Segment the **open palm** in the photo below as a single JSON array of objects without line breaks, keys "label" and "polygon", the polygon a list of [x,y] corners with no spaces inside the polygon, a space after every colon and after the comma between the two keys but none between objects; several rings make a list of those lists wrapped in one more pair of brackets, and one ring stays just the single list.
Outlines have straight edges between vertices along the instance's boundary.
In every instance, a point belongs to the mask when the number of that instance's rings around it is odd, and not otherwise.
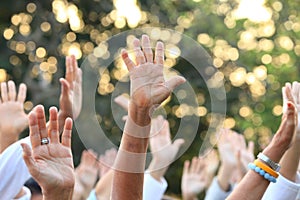
[{"label": "open palm", "polygon": [[151,107],[161,103],[168,97],[173,89],[177,86],[183,83],[186,80],[182,77],[176,76],[167,81],[166,82],[163,75],[164,53],[164,46],[162,42],[158,42],[156,46],[154,62],[153,59],[153,55],[150,44],[150,40],[148,36],[143,35],[142,40],[142,44],[143,52],[141,49],[140,41],[137,39],[134,40],[134,49],[136,56],[136,64],[128,57],[128,53],[124,50],[122,52],[122,57],[128,69],[130,74],[131,86],[131,99],[134,104],[139,107],[144,107],[151,108]]},{"label": "open palm", "polygon": [[[53,107],[49,109],[50,116],[48,131],[46,127],[45,116],[43,106],[38,105],[29,115],[30,138],[32,146],[32,152],[28,145],[22,144],[24,151],[23,158],[33,178],[37,181],[44,191],[49,193],[53,191],[57,192],[61,189],[66,188],[73,188],[74,184],[74,170],[71,149],[71,141],[72,121],[69,117],[66,121],[62,137],[62,142],[59,141],[57,109]],[[41,144],[42,138],[49,138],[50,142],[49,144]]]}]

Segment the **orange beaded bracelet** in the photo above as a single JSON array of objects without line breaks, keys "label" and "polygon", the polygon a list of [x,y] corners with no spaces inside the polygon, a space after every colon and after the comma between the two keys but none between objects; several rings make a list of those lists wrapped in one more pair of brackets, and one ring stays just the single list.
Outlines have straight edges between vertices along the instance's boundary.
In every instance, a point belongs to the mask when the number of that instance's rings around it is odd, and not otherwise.
[{"label": "orange beaded bracelet", "polygon": [[257,159],[254,161],[254,163],[255,165],[263,170],[275,178],[276,178],[280,175],[279,174],[264,163],[261,161]]}]

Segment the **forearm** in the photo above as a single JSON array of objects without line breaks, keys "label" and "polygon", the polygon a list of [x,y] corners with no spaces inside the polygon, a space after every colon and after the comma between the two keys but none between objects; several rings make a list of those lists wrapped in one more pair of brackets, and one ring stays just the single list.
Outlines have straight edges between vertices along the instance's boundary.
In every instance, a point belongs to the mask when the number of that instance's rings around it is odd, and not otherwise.
[{"label": "forearm", "polygon": [[1,133],[0,131],[0,153],[1,153],[9,146],[15,142],[18,141],[18,135],[9,133]]},{"label": "forearm", "polygon": [[217,180],[219,184],[221,189],[225,192],[229,191],[230,189],[230,181],[231,179],[234,166],[227,165],[222,163],[219,169],[217,177]]},{"label": "forearm", "polygon": [[131,104],[129,111],[129,115],[125,125],[124,131],[121,142],[117,157],[115,162],[115,166],[116,170],[114,171],[112,189],[112,199],[130,199],[128,200],[134,199],[138,200],[142,198],[144,171],[145,166],[146,154],[148,143],[148,138],[150,131],[150,124],[149,109],[142,109],[138,108]]},{"label": "forearm", "polygon": [[299,149],[300,143],[300,139],[296,139],[291,148],[288,150],[286,152],[282,158],[280,162],[281,167],[280,174],[290,181],[295,182],[296,177],[297,173],[300,156],[300,147]]},{"label": "forearm", "polygon": [[[242,199],[247,200],[252,200],[261,199],[265,192],[270,182],[267,180],[262,176],[256,172],[252,170],[249,170],[248,172],[242,180],[228,198],[228,200]],[[278,147],[273,145],[269,145],[263,152],[268,157],[275,162],[278,163],[284,153],[284,148]],[[249,195],[250,193],[254,195]]]}]

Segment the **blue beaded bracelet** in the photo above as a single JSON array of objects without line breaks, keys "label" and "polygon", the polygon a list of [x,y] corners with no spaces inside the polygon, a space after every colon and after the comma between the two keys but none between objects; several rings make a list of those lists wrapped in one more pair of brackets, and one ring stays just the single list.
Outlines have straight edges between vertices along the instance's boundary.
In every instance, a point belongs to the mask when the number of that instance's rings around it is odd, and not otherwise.
[{"label": "blue beaded bracelet", "polygon": [[258,173],[258,174],[262,176],[267,180],[271,182],[276,183],[276,178],[272,176],[268,173],[263,170],[255,165],[254,163],[249,163],[248,166],[249,169],[253,170]]}]

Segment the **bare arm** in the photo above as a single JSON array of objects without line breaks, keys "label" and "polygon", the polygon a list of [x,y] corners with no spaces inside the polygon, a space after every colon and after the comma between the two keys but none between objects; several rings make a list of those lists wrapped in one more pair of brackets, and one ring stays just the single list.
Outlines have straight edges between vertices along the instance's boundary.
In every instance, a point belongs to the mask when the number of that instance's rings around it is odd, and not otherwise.
[{"label": "bare arm", "polygon": [[142,51],[140,47],[139,40],[134,40],[134,44],[137,60],[137,66],[130,60],[126,51],[122,51],[122,57],[130,73],[131,87],[131,97],[128,112],[128,118],[126,122],[121,143],[115,164],[116,170],[114,171],[112,191],[112,199],[142,199],[143,189],[143,174],[145,166],[146,151],[148,144],[148,139],[150,132],[150,115],[155,106],[159,105],[169,96],[171,91],[178,85],[184,82],[183,77],[174,77],[168,81],[164,81],[163,72],[164,48],[162,43],[157,43],[155,59],[155,65],[153,62],[153,54],[150,45],[149,37],[144,35],[142,39],[142,46],[144,53]]},{"label": "bare arm", "polygon": [[[291,96],[291,92],[290,88],[286,90],[289,102],[287,103],[288,107],[282,118],[282,121],[280,126],[274,137],[269,145],[263,150],[263,154],[269,157],[273,161],[278,163],[286,151],[289,147],[293,138],[297,124],[297,113],[295,107],[293,103],[293,99]],[[254,171],[250,170],[231,194],[228,198],[230,200],[240,199],[251,200],[261,199],[270,182],[265,179],[260,175]]]},{"label": "bare arm", "polygon": [[0,153],[2,153],[7,147],[15,142],[19,139],[19,135],[28,125],[28,119],[27,115],[24,111],[23,105],[26,97],[26,84],[20,84],[18,95],[16,92],[16,87],[13,81],[6,82],[2,82],[1,85],[0,113]]},{"label": "bare arm", "polygon": [[[281,168],[280,172],[282,176],[293,182],[295,182],[300,156],[300,147],[299,149],[300,143],[300,124],[298,124],[298,126],[292,142],[291,148],[287,150],[280,162]],[[298,119],[299,121],[300,105],[300,96],[299,91],[300,87],[300,83],[296,82],[294,82],[292,86],[292,93],[294,98],[297,110],[298,115]],[[284,86],[282,90],[283,92],[283,102],[286,103],[287,99],[288,98],[284,95],[285,93],[286,87],[291,87],[291,86],[288,82],[285,88]]]}]

